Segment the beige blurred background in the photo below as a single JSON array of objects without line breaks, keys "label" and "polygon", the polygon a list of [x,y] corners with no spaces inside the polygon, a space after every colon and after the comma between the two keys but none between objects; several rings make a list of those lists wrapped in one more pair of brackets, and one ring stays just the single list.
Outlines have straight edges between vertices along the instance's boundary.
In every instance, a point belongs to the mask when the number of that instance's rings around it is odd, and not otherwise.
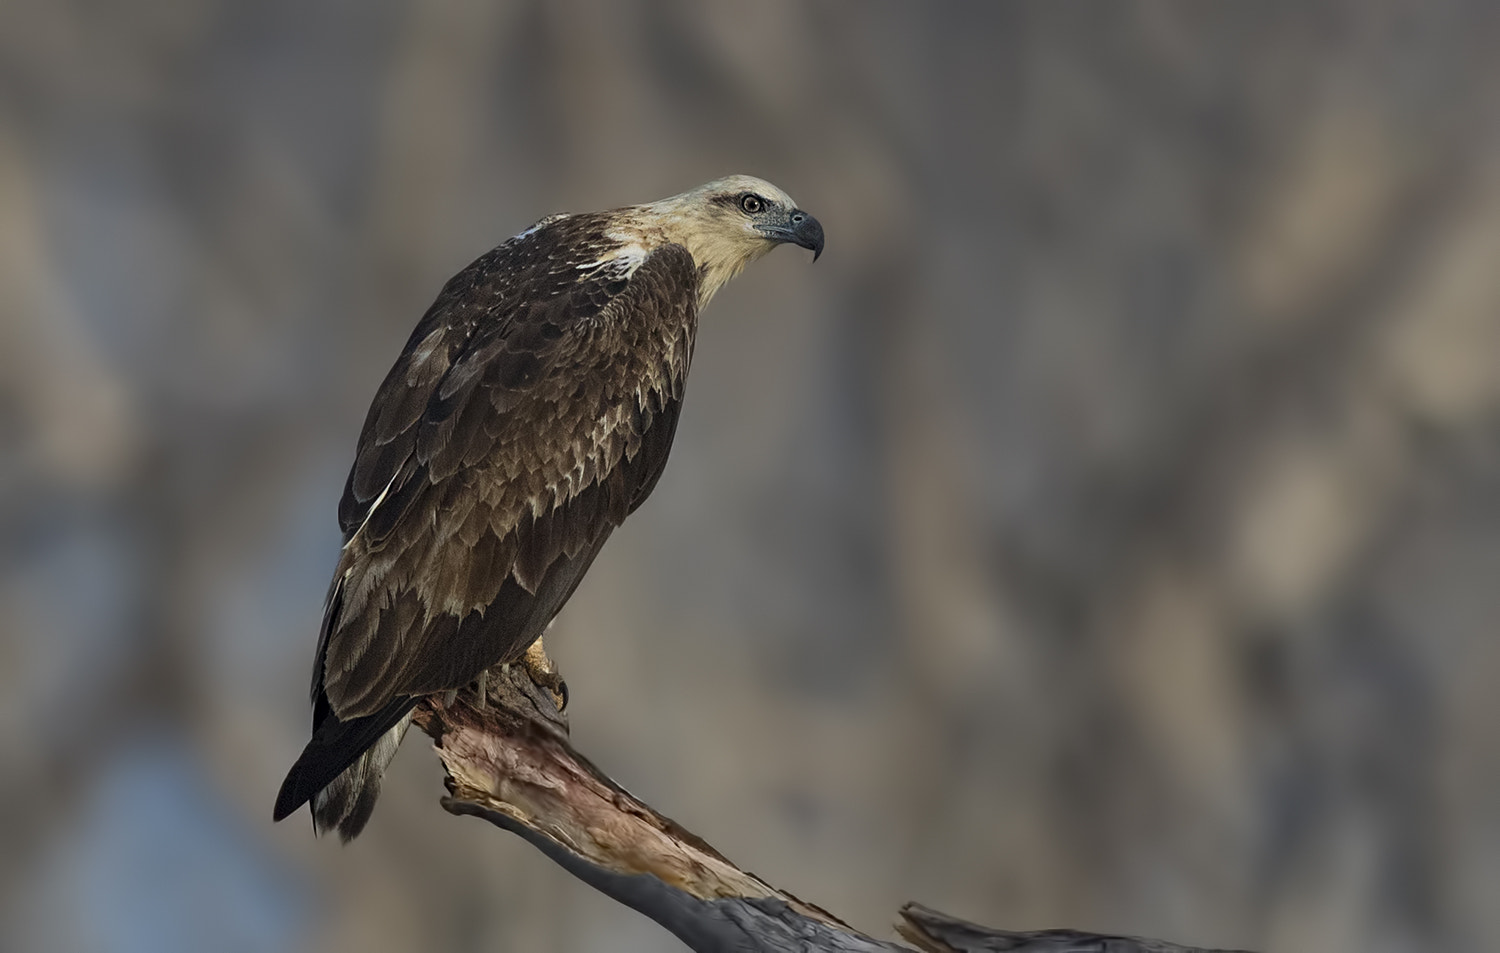
[{"label": "beige blurred background", "polygon": [[1064,925],[1274,951],[1500,950],[1500,12],[1491,3],[1135,4],[788,2],[0,1],[0,948],[21,951],[639,951],[679,949],[670,935],[574,882],[517,839],[439,810],[440,770],[422,738],[409,739],[368,832],[350,848],[313,837],[304,816],[271,826],[273,793],[308,734],[307,671],[338,540],[334,510],[365,407],[410,329],[450,273],[544,214],[651,200],[733,171],[772,179],[826,224],[827,255],[781,250],[720,294],[705,318],[675,456],[653,499],[609,545],[548,641],[572,687],[575,742],[626,785],[757,873],[881,936],[907,898],[1012,929]]}]

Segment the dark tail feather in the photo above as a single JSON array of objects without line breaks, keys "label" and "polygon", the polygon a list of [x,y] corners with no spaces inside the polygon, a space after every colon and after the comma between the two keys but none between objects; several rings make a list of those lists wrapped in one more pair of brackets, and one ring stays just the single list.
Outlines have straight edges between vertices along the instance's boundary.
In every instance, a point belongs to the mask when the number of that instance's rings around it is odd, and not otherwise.
[{"label": "dark tail feather", "polygon": [[345,843],[360,833],[370,818],[380,791],[383,774],[393,759],[411,722],[412,715],[409,711],[397,724],[381,736],[330,784],[313,796],[312,805],[314,830],[320,834],[336,828]]},{"label": "dark tail feather", "polygon": [[287,775],[278,794],[273,815],[275,821],[282,820],[314,797],[314,824],[320,832],[337,826],[345,841],[356,835],[368,819],[378,793],[380,775],[394,754],[417,698],[396,698],[374,714],[343,721],[328,713],[317,726],[312,738]]}]

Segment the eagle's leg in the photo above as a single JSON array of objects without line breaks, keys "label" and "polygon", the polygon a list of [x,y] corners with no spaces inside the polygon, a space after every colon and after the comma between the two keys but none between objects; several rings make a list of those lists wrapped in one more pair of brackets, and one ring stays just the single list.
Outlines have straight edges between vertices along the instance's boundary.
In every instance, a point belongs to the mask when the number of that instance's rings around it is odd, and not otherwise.
[{"label": "eagle's leg", "polygon": [[568,689],[566,683],[557,671],[555,666],[545,652],[541,638],[539,638],[528,647],[522,661],[529,676],[534,683],[546,689],[554,695],[559,713],[565,711],[568,701]]},{"label": "eagle's leg", "polygon": [[480,711],[485,711],[487,707],[488,669],[480,672],[476,680],[476,708]]}]

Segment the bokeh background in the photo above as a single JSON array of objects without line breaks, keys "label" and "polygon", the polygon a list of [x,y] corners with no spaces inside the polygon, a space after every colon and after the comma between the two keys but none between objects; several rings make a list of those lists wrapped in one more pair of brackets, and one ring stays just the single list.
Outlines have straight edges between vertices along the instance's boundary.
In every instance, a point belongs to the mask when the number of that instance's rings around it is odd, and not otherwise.
[{"label": "bokeh background", "polygon": [[882,936],[907,898],[1012,929],[1063,925],[1281,952],[1500,950],[1500,21],[1492,3],[1171,4],[356,0],[3,0],[0,30],[0,948],[22,951],[676,950],[672,937],[574,882],[517,839],[439,810],[440,770],[422,738],[409,737],[369,831],[349,849],[268,817],[275,790],[308,732],[307,673],[338,536],[333,512],[367,402],[413,324],[450,273],[544,214],[648,201],[733,171],[782,185],[827,226],[827,255],[781,250],[727,288],[707,312],[673,460],[652,501],[613,539],[548,641],[572,687],[575,742],[627,786],[750,869]]}]

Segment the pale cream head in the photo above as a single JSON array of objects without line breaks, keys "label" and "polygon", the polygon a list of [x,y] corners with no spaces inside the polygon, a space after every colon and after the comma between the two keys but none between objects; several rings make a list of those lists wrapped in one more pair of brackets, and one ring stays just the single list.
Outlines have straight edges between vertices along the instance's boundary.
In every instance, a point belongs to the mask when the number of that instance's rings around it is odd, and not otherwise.
[{"label": "pale cream head", "polygon": [[797,208],[791,197],[773,184],[749,175],[734,175],[719,179],[672,197],[627,210],[643,228],[657,231],[664,240],[682,245],[689,251],[700,269],[699,306],[703,307],[717,290],[749,264],[782,243],[791,242],[813,250],[815,260],[823,248],[823,231],[816,219]]}]

